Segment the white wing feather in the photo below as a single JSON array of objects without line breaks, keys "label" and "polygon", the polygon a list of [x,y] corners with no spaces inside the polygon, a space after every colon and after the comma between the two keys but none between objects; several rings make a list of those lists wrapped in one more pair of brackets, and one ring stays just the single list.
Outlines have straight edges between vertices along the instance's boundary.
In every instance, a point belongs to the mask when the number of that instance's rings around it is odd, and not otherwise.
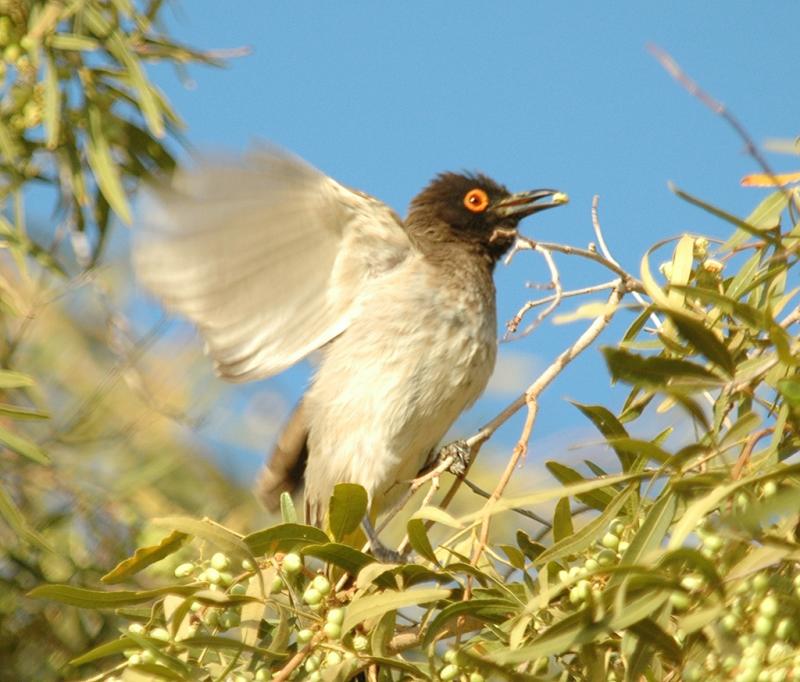
[{"label": "white wing feather", "polygon": [[268,376],[291,366],[344,331],[356,310],[359,292],[373,278],[394,267],[409,254],[410,244],[397,216],[381,202],[346,188],[295,157],[274,149],[263,149],[240,160],[214,160],[176,177],[171,188],[153,191],[145,200],[142,224],[135,230],[133,256],[135,271],[144,285],[170,308],[192,320],[201,331],[218,373],[229,380],[244,381]]}]

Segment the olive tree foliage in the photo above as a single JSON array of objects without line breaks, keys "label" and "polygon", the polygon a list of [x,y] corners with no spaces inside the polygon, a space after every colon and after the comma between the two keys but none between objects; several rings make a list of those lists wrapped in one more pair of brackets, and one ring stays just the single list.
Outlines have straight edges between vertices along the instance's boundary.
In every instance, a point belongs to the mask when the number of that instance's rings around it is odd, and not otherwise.
[{"label": "olive tree foliage", "polygon": [[161,2],[1,0],[0,5],[0,385],[0,669],[0,680],[47,680],[64,676],[68,660],[116,634],[120,617],[113,612],[82,612],[24,596],[33,588],[52,581],[94,586],[107,568],[148,538],[144,519],[169,514],[207,514],[230,521],[226,510],[240,508],[239,500],[248,498],[182,442],[170,426],[186,403],[191,386],[176,379],[192,360],[176,353],[171,361],[153,358],[147,367],[151,380],[142,375],[142,352],[160,332],[158,325],[144,338],[133,338],[124,314],[113,303],[124,284],[119,273],[103,266],[104,245],[114,219],[130,221],[129,192],[153,173],[171,170],[182,122],[146,76],[145,64],[155,59],[181,67],[188,62],[216,63],[216,59],[173,42],[157,25]]},{"label": "olive tree foliage", "polygon": [[[361,673],[371,680],[800,680],[800,546],[798,540],[800,413],[798,271],[798,191],[779,186],[742,218],[676,189],[677,196],[698,206],[698,225],[721,221],[732,228],[726,241],[688,233],[657,244],[643,256],[638,273],[626,273],[605,250],[530,243],[556,271],[553,253],[580,254],[613,272],[605,300],[584,304],[566,318],[587,328],[506,413],[527,408],[525,428],[506,471],[513,473],[537,419],[536,398],[579,351],[595,353],[626,398],[620,409],[578,403],[578,412],[595,427],[615,462],[546,463],[557,484],[510,498],[505,472],[488,500],[457,511],[431,504],[427,494],[404,527],[414,554],[401,564],[381,564],[352,540],[366,511],[366,493],[356,485],[336,486],[325,530],[304,525],[288,496],[282,500],[282,523],[258,529],[248,511],[229,517],[238,495],[164,425],[178,413],[162,400],[168,386],[151,386],[138,361],[150,337],[131,342],[99,267],[111,216],[129,220],[128,192],[152,173],[171,170],[179,119],[148,79],[142,65],[149,59],[212,62],[209,56],[175,44],[155,28],[160,3],[0,1],[0,32],[7,82],[0,110],[3,263],[0,296],[3,307],[0,521],[0,656],[7,679],[348,680]],[[24,214],[44,186],[56,200],[56,227],[33,235]],[[601,349],[593,343],[613,316],[629,320],[627,332]],[[475,453],[501,421],[495,420],[470,441]],[[570,299],[555,274],[551,303]],[[488,535],[489,524],[501,518],[510,530]],[[653,414],[671,426],[652,434]],[[81,296],[81,315],[69,309],[72,296]],[[156,373],[168,373],[170,363],[154,359]]]}]

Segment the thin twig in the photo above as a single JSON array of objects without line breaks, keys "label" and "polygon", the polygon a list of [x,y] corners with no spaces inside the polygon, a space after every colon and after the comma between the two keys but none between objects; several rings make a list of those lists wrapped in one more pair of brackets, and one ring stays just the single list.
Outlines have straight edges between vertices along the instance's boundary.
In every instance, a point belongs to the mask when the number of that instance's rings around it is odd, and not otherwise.
[{"label": "thin twig", "polygon": [[728,123],[744,143],[746,152],[752,157],[770,179],[774,186],[786,196],[788,203],[793,204],[800,211],[800,205],[794,192],[780,182],[770,165],[761,153],[751,137],[744,127],[725,105],[717,100],[704,90],[691,78],[684,72],[670,54],[655,44],[648,44],[647,49],[673,78],[693,96]]},{"label": "thin twig", "polygon": [[568,364],[584,350],[589,347],[610,322],[628,288],[628,284],[624,279],[611,293],[608,299],[606,309],[602,315],[596,318],[580,337],[555,360],[537,379],[522,396],[522,404],[528,404],[528,413],[522,432],[504,472],[484,509],[486,513],[482,523],[478,544],[472,556],[472,564],[477,563],[487,542],[491,516],[488,512],[493,504],[501,497],[514,471],[527,452],[528,443],[538,410],[538,398],[543,391],[561,372]]},{"label": "thin twig", "polygon": [[[557,308],[561,301],[563,292],[561,283],[560,274],[550,251],[537,243],[533,248],[543,256],[550,272],[551,278],[548,287],[554,290],[555,292],[546,308],[538,314],[534,321],[527,326],[517,338],[523,338],[531,333]],[[507,340],[511,335],[515,334],[525,314],[535,306],[529,303],[525,304],[515,316],[507,324],[507,330],[503,340]],[[524,245],[527,241],[518,240]],[[519,247],[522,249],[531,247]]]}]

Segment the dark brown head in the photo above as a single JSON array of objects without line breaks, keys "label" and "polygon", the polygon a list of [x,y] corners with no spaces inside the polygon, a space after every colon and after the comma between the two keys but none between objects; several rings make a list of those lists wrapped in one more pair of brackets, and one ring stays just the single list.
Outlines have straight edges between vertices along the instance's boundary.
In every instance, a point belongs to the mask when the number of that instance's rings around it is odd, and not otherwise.
[{"label": "dark brown head", "polygon": [[517,236],[516,229],[521,219],[539,211],[566,203],[566,195],[550,188],[511,194],[506,188],[485,175],[445,173],[439,175],[412,200],[406,226],[409,233],[422,247],[460,243],[488,256],[493,264],[510,248]]}]

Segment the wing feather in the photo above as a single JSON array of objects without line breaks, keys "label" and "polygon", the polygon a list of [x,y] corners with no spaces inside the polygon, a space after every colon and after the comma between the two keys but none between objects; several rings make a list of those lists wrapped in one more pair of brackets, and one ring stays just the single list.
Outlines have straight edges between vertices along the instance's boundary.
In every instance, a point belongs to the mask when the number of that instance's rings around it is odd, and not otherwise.
[{"label": "wing feather", "polygon": [[152,190],[144,200],[143,219],[134,234],[133,264],[139,280],[169,308],[192,320],[199,327],[219,375],[237,382],[268,376],[289,367],[340,334],[356,311],[361,289],[406,258],[411,246],[398,218],[385,204],[343,186],[297,158],[276,149],[262,149],[243,158],[209,160],[176,177],[170,187]]}]

